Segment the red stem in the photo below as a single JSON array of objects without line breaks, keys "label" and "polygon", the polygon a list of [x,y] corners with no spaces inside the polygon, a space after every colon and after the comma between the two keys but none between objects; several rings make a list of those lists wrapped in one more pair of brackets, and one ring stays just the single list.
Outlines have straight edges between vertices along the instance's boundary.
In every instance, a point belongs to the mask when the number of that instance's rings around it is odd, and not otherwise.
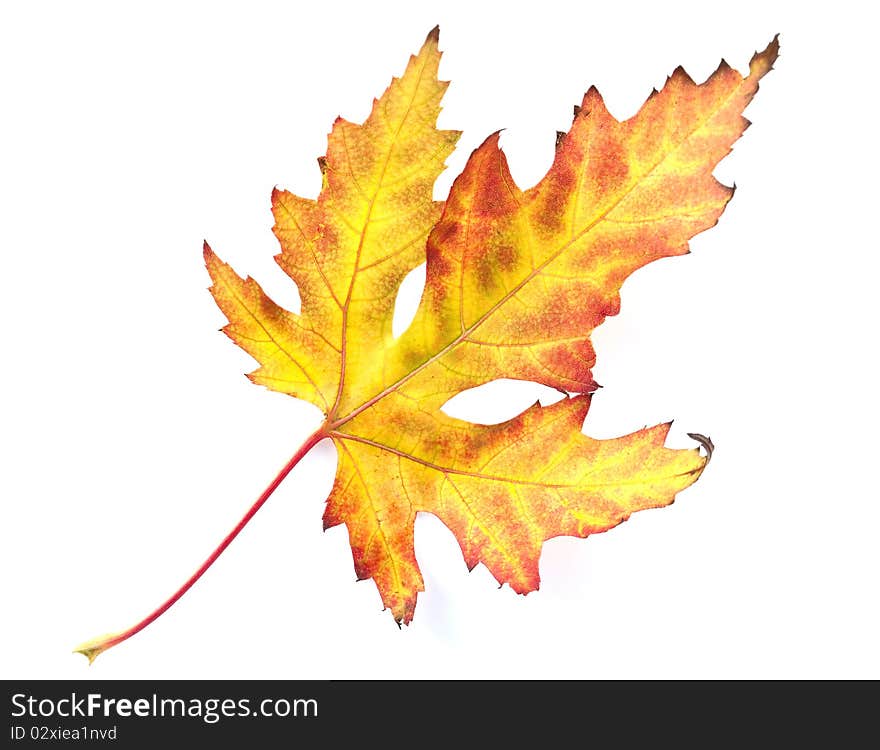
[{"label": "red stem", "polygon": [[321,440],[327,436],[324,425],[311,434],[276,476],[237,524],[188,580],[169,598],[149,615],[132,627],[121,633],[83,645],[77,650],[87,656],[91,663],[97,655],[135,635],[156,620],[178,601],[200,578],[213,564],[256,514],[300,460]]}]

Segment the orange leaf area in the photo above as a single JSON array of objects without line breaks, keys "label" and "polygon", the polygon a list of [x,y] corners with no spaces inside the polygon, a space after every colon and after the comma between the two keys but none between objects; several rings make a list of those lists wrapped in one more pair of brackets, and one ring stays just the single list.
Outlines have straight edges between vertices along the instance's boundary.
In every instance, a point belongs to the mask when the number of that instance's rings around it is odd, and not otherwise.
[{"label": "orange leaf area", "polygon": [[[281,251],[276,260],[299,288],[303,309],[296,315],[275,305],[252,278],[243,279],[204,246],[212,293],[230,323],[223,330],[260,364],[250,377],[257,384],[310,401],[325,413],[324,433],[338,450],[338,471],[324,517],[325,529],[344,522],[348,529],[358,578],[372,578],[397,622],[410,622],[423,583],[414,552],[414,523],[417,512],[434,513],[456,535],[469,568],[483,562],[498,581],[523,594],[539,586],[538,563],[543,542],[558,535],[585,536],[612,528],[638,510],[664,506],[699,477],[709,458],[698,451],[665,448],[666,424],[607,441],[588,438],[581,430],[594,389],[591,331],[619,309],[619,288],[630,273],[656,259],[687,253],[689,238],[715,224],[733,193],[711,174],[748,124],[741,114],[778,55],[776,40],[753,58],[746,78],[724,63],[699,86],[680,67],[631,119],[620,122],[608,113],[598,92],[592,87],[577,108],[570,131],[559,137],[553,166],[536,186],[524,192],[514,183],[496,133],[475,150],[444,204],[433,201],[432,188],[460,134],[435,128],[446,83],[437,79],[440,56],[436,29],[400,78],[394,80],[361,126],[337,118],[320,164],[324,182],[317,201],[276,190],[271,199]],[[479,425],[448,417],[440,408],[456,393],[502,377],[535,381],[570,394],[550,407],[534,406],[505,424]],[[398,339],[391,334],[396,291],[407,273],[427,260],[426,287],[413,323]]]}]

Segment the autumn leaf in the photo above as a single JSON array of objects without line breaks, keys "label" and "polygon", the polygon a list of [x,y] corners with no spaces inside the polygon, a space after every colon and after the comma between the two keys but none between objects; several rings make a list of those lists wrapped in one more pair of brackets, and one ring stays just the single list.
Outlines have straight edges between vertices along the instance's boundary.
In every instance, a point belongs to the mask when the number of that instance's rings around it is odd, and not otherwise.
[{"label": "autumn leaf", "polygon": [[[438,80],[438,29],[433,30],[400,79],[394,79],[362,126],[337,118],[329,135],[327,154],[319,160],[324,183],[317,201],[276,190],[271,197],[281,267],[298,286],[303,305],[299,315],[277,306],[252,278],[242,278],[204,245],[213,296],[229,322],[223,331],[260,364],[249,376],[255,383],[314,403],[326,417],[220,547],[160,612],[124,633],[95,640],[78,649],[91,658],[145,626],[181,596],[225,548],[303,455],[322,439],[332,439],[338,454],[338,471],[324,514],[324,527],[347,525],[358,579],[372,578],[397,623],[410,623],[423,582],[414,552],[414,522],[419,511],[436,515],[456,536],[469,569],[482,562],[499,582],[522,594],[537,589],[542,543],[561,534],[582,537],[610,529],[639,510],[667,505],[700,476],[711,452],[711,441],[694,434],[707,451],[666,449],[667,423],[611,440],[593,440],[581,431],[594,392],[592,330],[619,310],[621,284],[635,270],[656,259],[687,253],[689,238],[715,224],[734,191],[715,180],[711,171],[749,124],[741,114],[779,53],[776,40],[752,58],[746,78],[724,63],[699,86],[680,67],[631,119],[621,122],[610,115],[595,87],[586,92],[568,132],[558,136],[554,163],[539,184],[525,191],[514,183],[496,132],[474,151],[443,205],[432,200],[433,185],[460,134],[435,128],[446,83]],[[548,407],[537,404],[503,425],[479,425],[450,417],[440,409],[455,394],[502,377],[533,381],[564,391],[568,397]],[[413,323],[398,339],[391,332],[398,286],[410,271],[426,260],[426,286]]]}]

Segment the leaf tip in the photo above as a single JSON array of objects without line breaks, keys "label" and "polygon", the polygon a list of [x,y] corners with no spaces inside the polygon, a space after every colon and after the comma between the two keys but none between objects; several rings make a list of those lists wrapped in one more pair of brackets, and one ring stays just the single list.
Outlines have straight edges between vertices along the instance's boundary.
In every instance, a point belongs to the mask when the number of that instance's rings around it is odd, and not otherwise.
[{"label": "leaf tip", "polygon": [[425,43],[433,43],[435,44],[439,42],[439,37],[440,29],[439,24],[433,27],[426,37]]},{"label": "leaf tip", "polygon": [[664,446],[672,426],[674,420],[670,420],[658,424],[652,427],[645,427],[644,429],[653,436],[654,444],[659,447]]},{"label": "leaf tip", "polygon": [[592,397],[592,393],[577,393],[557,403],[566,404],[571,409],[575,419],[580,420],[582,426],[591,406]]},{"label": "leaf tip", "polygon": [[750,77],[761,78],[768,72],[773,69],[773,65],[778,58],[780,46],[779,43],[779,34],[777,33],[764,50],[760,52],[755,53],[749,63],[749,73]]},{"label": "leaf tip", "polygon": [[574,121],[581,117],[588,117],[595,111],[600,114],[607,113],[607,109],[604,104],[604,100],[596,85],[591,85],[584,95],[581,104],[574,107]]},{"label": "leaf tip", "polygon": [[710,437],[697,433],[689,433],[686,435],[699,443],[706,453],[706,464],[708,464],[712,457],[715,448],[713,442]]},{"label": "leaf tip", "polygon": [[502,128],[490,134],[474,152],[474,154],[492,152],[490,153],[505,159],[500,143],[500,139],[502,132],[506,129]]},{"label": "leaf tip", "polygon": [[694,86],[697,84],[694,80],[682,65],[678,65],[675,69],[672,74],[667,80],[673,80],[678,81],[687,86]]}]

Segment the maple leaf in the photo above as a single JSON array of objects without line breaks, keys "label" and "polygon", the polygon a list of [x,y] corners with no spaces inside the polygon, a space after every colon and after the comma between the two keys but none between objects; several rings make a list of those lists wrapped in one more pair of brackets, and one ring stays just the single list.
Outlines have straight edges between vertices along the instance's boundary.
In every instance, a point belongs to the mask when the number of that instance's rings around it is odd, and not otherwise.
[{"label": "maple leaf", "polygon": [[[749,124],[741,114],[778,55],[777,40],[752,58],[746,78],[723,63],[699,86],[680,67],[631,119],[621,122],[610,115],[595,87],[586,92],[568,133],[558,135],[555,158],[546,176],[528,191],[516,187],[495,133],[473,152],[444,205],[432,200],[433,185],[460,133],[435,128],[446,83],[437,79],[440,55],[436,28],[400,78],[394,80],[361,126],[337,118],[329,135],[327,155],[319,160],[324,183],[316,201],[275,189],[272,198],[280,265],[300,289],[302,312],[296,315],[275,304],[252,278],[242,278],[204,245],[215,300],[230,322],[223,330],[259,363],[251,381],[316,404],[326,417],[215,553],[166,605],[133,629],[79,647],[90,659],[149,623],[182,595],[226,547],[304,454],[322,439],[331,438],[338,452],[338,470],[324,513],[324,529],[343,523],[348,527],[357,577],[374,579],[383,602],[398,623],[410,623],[423,582],[414,553],[414,522],[418,512],[434,513],[456,536],[469,569],[482,562],[500,582],[523,594],[539,586],[538,563],[543,542],[560,534],[582,537],[610,529],[639,510],[667,505],[699,477],[711,454],[711,440],[692,434],[707,450],[665,448],[668,423],[609,440],[594,440],[581,432],[594,388],[591,331],[619,309],[619,288],[630,273],[656,259],[688,253],[688,239],[715,224],[734,191],[715,180],[711,171]],[[505,424],[480,425],[449,417],[440,408],[457,393],[502,377],[533,381],[567,392],[565,399],[546,407],[536,404]],[[397,288],[407,273],[426,260],[426,286],[413,323],[398,339],[391,332]]]}]

